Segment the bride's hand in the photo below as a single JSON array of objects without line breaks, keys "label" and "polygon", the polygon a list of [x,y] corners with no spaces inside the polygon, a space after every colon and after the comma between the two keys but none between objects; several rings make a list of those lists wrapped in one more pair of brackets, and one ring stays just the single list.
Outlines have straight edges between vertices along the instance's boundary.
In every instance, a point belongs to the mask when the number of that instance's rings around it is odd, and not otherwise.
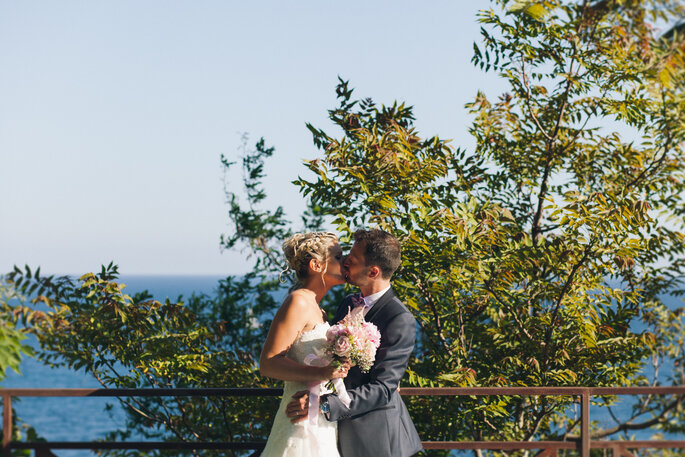
[{"label": "bride's hand", "polygon": [[325,368],[328,370],[331,370],[329,375],[327,379],[343,378],[347,376],[349,369],[352,365],[352,364],[350,359],[344,359],[338,364],[332,364]]}]

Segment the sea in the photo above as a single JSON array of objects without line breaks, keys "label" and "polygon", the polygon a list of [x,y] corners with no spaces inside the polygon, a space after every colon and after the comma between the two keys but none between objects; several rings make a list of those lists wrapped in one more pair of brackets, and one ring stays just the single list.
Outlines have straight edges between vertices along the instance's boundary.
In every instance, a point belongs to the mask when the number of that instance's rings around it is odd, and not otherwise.
[{"label": "sea", "polygon": [[[103,438],[106,433],[124,427],[124,414],[116,399],[80,397],[42,398],[32,398],[26,397],[12,401],[16,413],[23,423],[31,425],[46,441],[94,441]],[[195,293],[214,296],[221,276],[129,276],[123,275],[117,280],[127,286],[125,290],[129,295],[147,290],[155,299],[162,301],[168,297],[172,302]],[[66,368],[52,368],[32,358],[25,357],[21,364],[19,373],[9,370],[6,378],[0,385],[5,388],[101,388],[99,384],[92,376]],[[60,457],[92,457],[93,452],[85,450],[57,450],[53,452]],[[593,407],[590,412],[594,420],[598,419],[609,427],[611,419],[606,413]],[[634,436],[638,439],[651,439],[653,432],[645,431]],[[662,437],[666,439],[685,439],[685,436],[677,436],[672,434]],[[675,299],[670,303],[674,307],[683,305],[682,299]],[[27,343],[36,346],[34,340]]]}]

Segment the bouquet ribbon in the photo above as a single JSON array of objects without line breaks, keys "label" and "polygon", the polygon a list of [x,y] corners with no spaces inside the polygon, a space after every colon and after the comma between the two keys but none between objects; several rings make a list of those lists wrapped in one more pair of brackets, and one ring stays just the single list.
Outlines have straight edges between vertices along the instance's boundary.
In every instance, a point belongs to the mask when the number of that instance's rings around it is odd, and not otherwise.
[{"label": "bouquet ribbon", "polygon": [[[309,395],[308,422],[312,425],[316,425],[318,424],[321,389],[321,382],[313,382],[308,385]],[[336,378],[331,381],[338,397],[345,406],[349,408],[351,400],[346,390],[343,380],[340,378]],[[310,354],[305,357],[304,362],[306,365],[323,367],[330,363],[329,359],[312,354]]]}]

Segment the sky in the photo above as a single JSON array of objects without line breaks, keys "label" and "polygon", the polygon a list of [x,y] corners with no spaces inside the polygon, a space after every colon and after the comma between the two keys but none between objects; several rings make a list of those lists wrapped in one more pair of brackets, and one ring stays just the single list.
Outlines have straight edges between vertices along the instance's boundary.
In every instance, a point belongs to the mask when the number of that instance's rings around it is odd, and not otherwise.
[{"label": "sky", "polygon": [[242,134],[249,134],[251,143],[262,137],[277,150],[266,167],[268,207],[283,206],[292,219],[298,218],[304,201],[291,181],[307,173],[301,161],[320,156],[304,123],[332,131],[326,111],[336,106],[335,87],[339,76],[350,81],[357,97],[368,97],[386,105],[398,100],[413,106],[419,133],[453,139],[453,146],[474,149],[468,130],[471,120],[464,106],[481,89],[494,96],[503,87],[495,75],[484,73],[470,63],[474,41],[480,41],[476,10],[489,7],[489,1],[401,1],[299,2],[207,0],[125,0],[91,1],[7,0],[0,4],[0,274],[25,263],[46,273],[82,275],[114,260],[122,274],[189,275],[224,275],[245,273],[251,268],[245,252],[220,251],[219,235],[230,232],[220,156],[239,159]]}]

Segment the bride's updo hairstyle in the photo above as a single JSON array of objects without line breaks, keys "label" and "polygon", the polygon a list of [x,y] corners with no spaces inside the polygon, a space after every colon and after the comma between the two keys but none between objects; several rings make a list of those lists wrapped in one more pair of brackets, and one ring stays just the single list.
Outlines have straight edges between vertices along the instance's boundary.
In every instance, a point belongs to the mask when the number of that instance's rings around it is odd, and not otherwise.
[{"label": "bride's updo hairstyle", "polygon": [[299,233],[294,235],[288,239],[281,245],[286,258],[289,269],[293,270],[296,274],[297,279],[300,284],[307,279],[309,272],[309,263],[311,259],[316,259],[324,265],[324,270],[322,276],[326,271],[325,267],[328,260],[329,252],[331,244],[337,240],[337,236],[331,232],[310,232],[306,233]]}]

